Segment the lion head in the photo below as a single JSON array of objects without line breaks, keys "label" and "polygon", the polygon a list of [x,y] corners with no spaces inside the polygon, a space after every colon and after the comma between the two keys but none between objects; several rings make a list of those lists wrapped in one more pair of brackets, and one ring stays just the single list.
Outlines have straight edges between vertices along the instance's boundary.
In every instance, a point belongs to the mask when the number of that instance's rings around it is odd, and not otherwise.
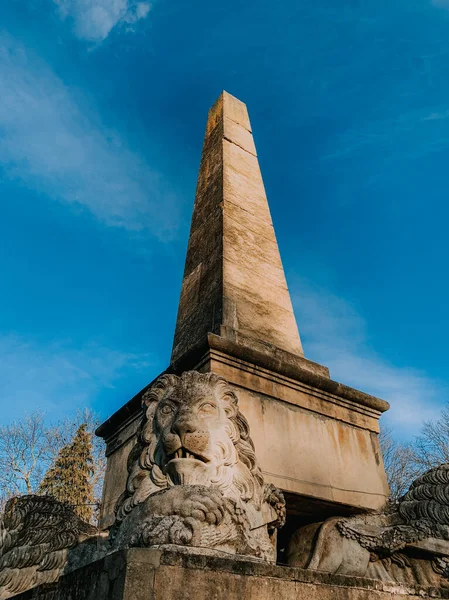
[{"label": "lion head", "polygon": [[129,456],[127,489],[117,503],[116,512],[118,523],[135,507],[155,492],[177,485],[200,485],[218,488],[227,497],[260,507],[263,500],[264,481],[255,454],[254,445],[250,437],[248,423],[239,410],[237,397],[225,379],[213,373],[204,374],[191,370],[180,375],[162,375],[142,397],[144,415],[140,429],[138,442]]}]

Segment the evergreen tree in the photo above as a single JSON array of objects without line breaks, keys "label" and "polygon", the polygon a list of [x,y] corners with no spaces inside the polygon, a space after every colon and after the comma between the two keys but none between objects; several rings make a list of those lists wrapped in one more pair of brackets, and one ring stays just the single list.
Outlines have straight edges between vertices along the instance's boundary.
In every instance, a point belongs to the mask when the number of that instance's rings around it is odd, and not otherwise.
[{"label": "evergreen tree", "polygon": [[92,519],[94,498],[94,494],[91,479],[94,472],[92,453],[92,442],[86,424],[82,424],[77,430],[71,442],[62,448],[58,454],[53,464],[46,473],[39,487],[39,494],[52,496],[58,500],[72,505],[79,517],[88,522]]}]

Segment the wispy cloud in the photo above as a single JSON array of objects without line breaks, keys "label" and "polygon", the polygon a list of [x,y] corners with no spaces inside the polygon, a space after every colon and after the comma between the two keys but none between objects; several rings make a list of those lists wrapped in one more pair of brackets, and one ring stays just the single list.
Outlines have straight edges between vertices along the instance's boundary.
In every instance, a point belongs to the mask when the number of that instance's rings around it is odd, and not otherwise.
[{"label": "wispy cloud", "polygon": [[435,6],[449,10],[449,0],[432,0],[432,4]]},{"label": "wispy cloud", "polygon": [[87,209],[106,225],[123,227],[130,230],[147,229],[162,237],[173,232],[178,225],[178,211],[174,193],[161,175],[150,167],[141,156],[128,148],[125,140],[103,125],[98,115],[76,92],[68,87],[41,61],[30,51],[10,36],[0,32],[0,80],[4,83],[0,97],[0,160],[3,164],[4,176],[21,180],[28,186],[45,193],[54,199]]},{"label": "wispy cloud", "polygon": [[113,388],[124,374],[134,371],[141,372],[148,369],[151,364],[149,355],[128,353],[112,349],[93,342],[77,349],[68,341],[57,341],[46,344],[39,344],[17,335],[2,335],[0,339],[0,354],[2,358],[0,365],[0,401],[3,422],[37,408],[48,412],[52,417],[61,418],[77,409],[91,406],[98,393],[106,388]]},{"label": "wispy cloud", "polygon": [[147,17],[151,8],[150,3],[146,1],[124,0],[53,0],[58,6],[60,16],[64,19],[69,18],[73,20],[75,35],[82,39],[93,42],[102,42],[117,25],[126,25],[126,30],[129,31],[130,26]]},{"label": "wispy cloud", "polygon": [[369,344],[365,321],[350,304],[322,289],[317,288],[303,281],[294,284],[292,297],[307,357],[329,367],[332,378],[388,401],[392,405],[384,418],[394,429],[399,436],[407,437],[418,433],[423,422],[439,415],[442,404],[449,395],[443,384],[430,378],[425,374],[413,368],[398,367],[377,354]]},{"label": "wispy cloud", "polygon": [[[434,112],[426,116],[423,120],[429,121],[436,120],[444,120],[449,118],[449,110],[444,110],[446,111],[438,112]],[[449,0],[448,1],[448,10],[449,8]]]},{"label": "wispy cloud", "polygon": [[[369,184],[385,177],[388,169],[396,169],[396,165],[401,164],[405,161],[415,161],[430,155],[441,153],[447,148],[449,141],[449,131],[447,125],[449,117],[449,111],[444,107],[428,105],[419,108],[419,109],[393,114],[383,118],[368,119],[353,123],[334,137],[331,141],[327,152],[322,154],[321,161],[332,161],[335,167],[339,162],[348,169],[353,169],[353,160],[370,157],[370,161],[377,161],[380,166],[376,169],[371,169],[369,174],[365,180],[365,184]],[[437,128],[431,126],[433,121],[445,121],[445,126]]]}]

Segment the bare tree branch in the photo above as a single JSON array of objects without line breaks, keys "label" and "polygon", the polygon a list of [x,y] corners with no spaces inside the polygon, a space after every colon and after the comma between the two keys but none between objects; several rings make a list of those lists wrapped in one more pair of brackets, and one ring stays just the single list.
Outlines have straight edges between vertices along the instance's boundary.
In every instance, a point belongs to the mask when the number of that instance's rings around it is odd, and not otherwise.
[{"label": "bare tree branch", "polygon": [[83,423],[87,423],[87,429],[92,438],[94,461],[94,472],[92,476],[96,501],[100,503],[106,460],[104,454],[104,446],[103,441],[95,436],[94,432],[99,423],[99,419],[91,411],[87,410],[78,412],[74,418],[65,420],[56,424],[48,423],[43,412],[37,411],[27,415],[22,419],[0,427],[0,509],[9,498],[14,495],[36,493],[45,473],[54,461],[60,449],[71,441],[78,427]]},{"label": "bare tree branch", "polygon": [[394,439],[390,429],[384,427],[381,432],[380,437],[380,444],[387,478],[390,488],[391,499],[394,501],[401,497],[408,489],[414,478],[419,474],[414,459],[414,452],[412,447],[408,444],[402,444]]}]

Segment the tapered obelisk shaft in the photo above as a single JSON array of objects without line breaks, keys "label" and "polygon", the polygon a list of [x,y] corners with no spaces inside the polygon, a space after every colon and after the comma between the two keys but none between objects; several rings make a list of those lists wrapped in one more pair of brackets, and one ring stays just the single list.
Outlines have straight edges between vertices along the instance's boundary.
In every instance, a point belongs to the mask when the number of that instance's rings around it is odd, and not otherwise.
[{"label": "tapered obelisk shaft", "polygon": [[303,356],[301,344],[267,201],[246,106],[224,91],[209,112],[199,174],[173,348],[172,362],[176,361],[210,333],[214,333],[226,338],[235,339],[236,335],[298,355]]}]

